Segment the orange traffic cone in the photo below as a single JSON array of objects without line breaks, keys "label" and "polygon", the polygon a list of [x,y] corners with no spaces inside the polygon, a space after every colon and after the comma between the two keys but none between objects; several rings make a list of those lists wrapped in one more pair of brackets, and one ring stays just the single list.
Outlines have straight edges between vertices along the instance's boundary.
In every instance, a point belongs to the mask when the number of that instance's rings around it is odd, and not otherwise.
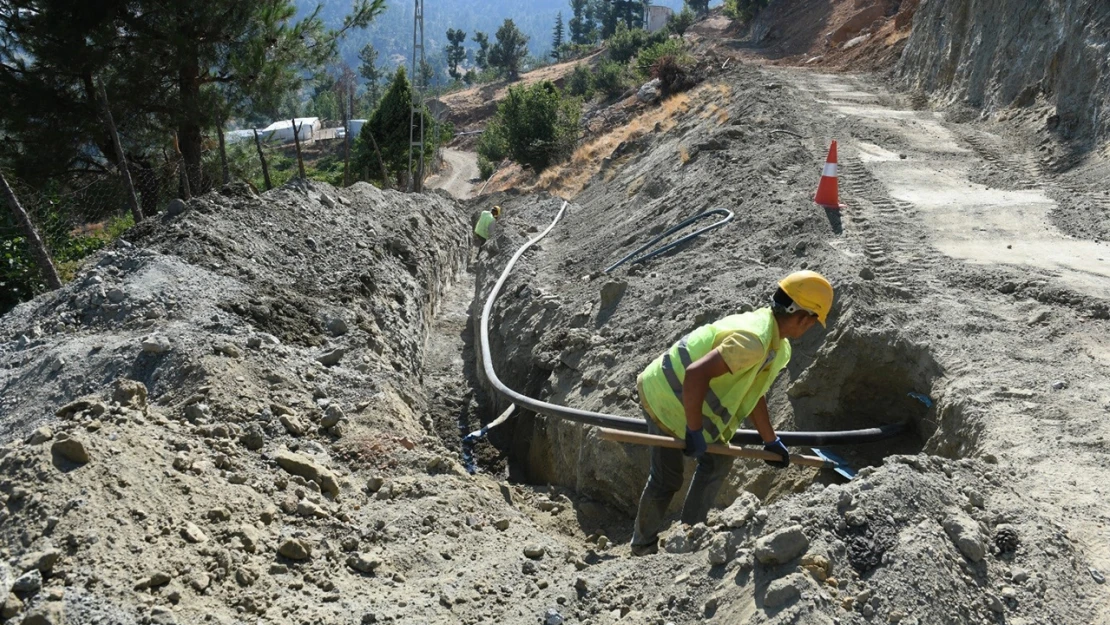
[{"label": "orange traffic cone", "polygon": [[837,143],[833,139],[814,200],[817,204],[829,209],[838,210],[847,207],[839,203],[838,194],[837,165]]}]

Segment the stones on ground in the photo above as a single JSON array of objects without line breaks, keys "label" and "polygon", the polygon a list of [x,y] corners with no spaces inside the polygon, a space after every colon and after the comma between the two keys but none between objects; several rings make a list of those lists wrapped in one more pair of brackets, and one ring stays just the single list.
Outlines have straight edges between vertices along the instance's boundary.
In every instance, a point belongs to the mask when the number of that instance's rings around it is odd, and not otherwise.
[{"label": "stones on ground", "polygon": [[707,555],[709,563],[714,566],[725,564],[731,559],[732,553],[732,534],[727,532],[716,534],[711,540],[708,548]]},{"label": "stones on ground", "polygon": [[170,217],[174,217],[183,213],[187,208],[186,204],[182,199],[175,198],[168,203],[166,211]]},{"label": "stones on ground", "polygon": [[801,564],[803,569],[810,573],[817,581],[825,582],[831,572],[831,564],[828,559],[824,555],[816,554],[807,554],[802,557]]},{"label": "stones on ground", "polygon": [[90,460],[90,456],[84,444],[81,440],[74,438],[59,439],[52,444],[51,449],[52,453],[72,463],[80,465],[87,464]]},{"label": "stones on ground", "polygon": [[275,455],[275,459],[279,466],[289,473],[300,476],[316,483],[322,491],[334,497],[339,494],[339,484],[335,475],[330,471],[309,458],[281,448]]},{"label": "stones on ground", "polygon": [[112,387],[112,401],[121,405],[131,407],[141,410],[147,407],[147,385],[135,380],[128,380],[127,377],[121,377]]},{"label": "stones on ground", "polygon": [[108,299],[111,303],[118,304],[122,302],[127,296],[125,292],[121,288],[116,287],[111,289],[107,291],[106,295]]},{"label": "stones on ground", "polygon": [[135,590],[142,590],[150,588],[157,588],[168,584],[173,580],[173,576],[167,572],[163,571],[158,571],[139,581],[135,586]]},{"label": "stones on ground", "polygon": [[766,608],[776,608],[788,605],[801,596],[802,592],[811,585],[806,576],[799,573],[794,573],[781,578],[774,580],[769,584],[765,593],[763,603]]},{"label": "stones on ground", "polygon": [[795,525],[784,528],[762,537],[756,541],[754,553],[756,558],[763,564],[780,564],[788,562],[804,553],[809,548],[809,541],[800,525]]},{"label": "stones on ground", "polygon": [[636,96],[639,101],[646,104],[651,103],[657,100],[661,97],[661,82],[657,77],[641,86],[637,91]]},{"label": "stones on ground", "polygon": [[155,334],[142,339],[141,344],[142,352],[158,355],[168,353],[172,348],[172,344],[168,338],[162,335]]},{"label": "stones on ground", "polygon": [[628,284],[626,281],[610,281],[603,285],[601,289],[601,309],[606,310],[616,306],[627,290]]},{"label": "stones on ground", "polygon": [[1099,584],[1104,584],[1106,580],[1104,575],[1097,568],[1089,567],[1088,571],[1094,581]]},{"label": "stones on ground", "polygon": [[190,404],[185,407],[184,413],[187,420],[193,423],[196,423],[207,419],[209,408],[207,404],[203,402],[196,402]]},{"label": "stones on ground", "polygon": [[295,538],[287,538],[281,542],[278,551],[279,554],[289,559],[299,561],[308,559],[311,554],[309,546],[302,540]]},{"label": "stones on ground", "polygon": [[345,416],[343,410],[336,404],[330,404],[325,411],[325,413],[321,421],[321,425],[325,428],[331,428],[340,422]]},{"label": "stones on ground", "polygon": [[738,529],[746,526],[758,510],[760,505],[758,499],[753,494],[743,491],[735,500],[732,504],[720,512],[718,516],[718,523],[729,529]]},{"label": "stones on ground", "polygon": [[346,352],[345,348],[336,348],[327,351],[317,357],[317,361],[327,367],[335,366],[341,361]]},{"label": "stones on ground", "polygon": [[680,527],[668,535],[663,540],[663,547],[669,553],[680,554],[692,552],[695,548],[694,542],[690,540],[686,532]]},{"label": "stones on ground", "polygon": [[376,493],[381,490],[385,482],[384,478],[375,476],[368,479],[367,484],[367,490],[372,493]]},{"label": "stones on ground", "polygon": [[241,352],[237,346],[229,342],[217,344],[215,348],[216,353],[221,354],[230,358],[241,358]]},{"label": "stones on ground", "polygon": [[264,433],[260,425],[252,422],[247,424],[243,429],[240,438],[240,442],[249,450],[255,451],[261,449],[265,443],[265,438]]},{"label": "stones on ground", "polygon": [[510,522],[508,518],[499,518],[493,521],[493,526],[500,531],[504,531],[508,529],[510,525]]},{"label": "stones on ground", "polygon": [[198,572],[190,578],[189,585],[193,590],[199,594],[204,593],[211,583],[211,578],[209,574],[205,572]]},{"label": "stones on ground", "polygon": [[997,613],[1002,613],[1006,610],[1004,604],[998,596],[990,592],[984,593],[983,602],[990,611]]},{"label": "stones on ground", "polygon": [[206,542],[208,539],[207,535],[197,526],[191,522],[186,522],[181,529],[180,532],[183,538],[189,543],[196,544]]},{"label": "stones on ground", "polygon": [[42,426],[35,430],[28,439],[28,444],[33,445],[39,445],[53,438],[53,430],[47,426]]},{"label": "stones on ground", "polygon": [[37,569],[32,569],[18,577],[12,584],[12,590],[18,593],[26,595],[31,595],[37,593],[42,588],[43,580],[42,573]]},{"label": "stones on ground", "polygon": [[334,317],[327,321],[327,329],[330,334],[335,337],[341,336],[345,334],[350,330],[345,320],[341,317]]},{"label": "stones on ground", "polygon": [[305,434],[306,428],[299,418],[294,415],[282,415],[279,419],[286,431],[293,436],[301,436]]},{"label": "stones on ground", "polygon": [[545,552],[544,547],[537,545],[529,545],[524,548],[523,552],[526,557],[533,559],[538,559],[542,558]]},{"label": "stones on ground", "polygon": [[162,606],[154,606],[151,610],[148,622],[152,625],[177,625],[177,620],[175,615],[170,608]]},{"label": "stones on ground", "polygon": [[978,562],[983,559],[987,551],[986,539],[980,530],[978,523],[966,515],[958,512],[952,514],[943,521],[943,528],[962,554],[973,562]]},{"label": "stones on ground", "polygon": [[348,557],[346,562],[348,567],[365,574],[372,574],[382,565],[381,561],[366,554],[355,554]]},{"label": "stones on ground", "polygon": [[9,592],[6,599],[0,609],[0,618],[7,619],[12,619],[23,611],[24,605],[21,599],[14,594]]},{"label": "stones on ground", "polygon": [[564,617],[554,608],[550,608],[546,610],[544,617],[544,625],[563,625],[564,621]]},{"label": "stones on ground", "polygon": [[20,558],[18,568],[22,571],[37,570],[45,574],[49,574],[63,553],[57,549],[45,549],[47,550],[32,552],[27,554]]},{"label": "stones on ground", "polygon": [[30,609],[23,618],[22,625],[65,625],[65,619],[64,606],[61,601],[46,601]]}]

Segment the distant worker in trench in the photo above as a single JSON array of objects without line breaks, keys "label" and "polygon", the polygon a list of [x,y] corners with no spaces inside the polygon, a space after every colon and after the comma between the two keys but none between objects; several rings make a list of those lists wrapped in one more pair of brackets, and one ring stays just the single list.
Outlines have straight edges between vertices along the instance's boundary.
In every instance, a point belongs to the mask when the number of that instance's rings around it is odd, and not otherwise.
[{"label": "distant worker in trench", "polygon": [[500,206],[494,206],[492,211],[482,211],[474,230],[476,237],[476,242],[479,247],[490,237],[490,228],[500,216],[502,210]]},{"label": "distant worker in trench", "polygon": [[697,459],[697,466],[682,508],[681,521],[690,525],[706,521],[708,512],[732,466],[733,457],[706,453],[708,443],[727,443],[746,417],[751,420],[764,442],[764,449],[778,454],[782,460],[764,462],[784,469],[789,463],[789,454],[771,424],[765,395],[791,357],[791,340],[798,339],[818,323],[824,328],[835,294],[829,281],[814,271],[798,271],[781,280],[769,306],[749,313],[732,315],[700,327],[679,341],[642,371],[636,383],[650,434],[666,435],[685,440],[685,450],[652,447],[649,478],[640,499],[631,546],[633,555],[646,555],[658,552],[658,538],[669,505],[684,481],[683,455]]}]

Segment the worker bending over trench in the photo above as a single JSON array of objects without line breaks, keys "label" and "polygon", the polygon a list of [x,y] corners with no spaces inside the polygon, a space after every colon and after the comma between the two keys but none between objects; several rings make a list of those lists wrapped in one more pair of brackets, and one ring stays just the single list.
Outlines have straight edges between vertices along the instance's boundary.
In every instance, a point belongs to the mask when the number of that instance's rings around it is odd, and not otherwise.
[{"label": "worker bending over trench", "polygon": [[658,537],[667,510],[684,479],[683,455],[695,458],[698,463],[681,511],[681,521],[691,525],[706,521],[708,511],[731,467],[733,457],[706,453],[708,443],[727,443],[746,417],[750,418],[764,442],[764,449],[781,455],[781,461],[764,461],[781,469],[789,464],[789,453],[772,428],[766,401],[766,392],[791,358],[791,340],[800,338],[819,321],[824,328],[834,297],[832,285],[821,275],[812,271],[799,271],[781,279],[769,307],[742,314],[731,315],[692,331],[649,365],[636,380],[649,434],[666,434],[686,441],[685,450],[652,447],[649,477],[640,500],[631,544],[633,555],[647,555],[658,551]]}]

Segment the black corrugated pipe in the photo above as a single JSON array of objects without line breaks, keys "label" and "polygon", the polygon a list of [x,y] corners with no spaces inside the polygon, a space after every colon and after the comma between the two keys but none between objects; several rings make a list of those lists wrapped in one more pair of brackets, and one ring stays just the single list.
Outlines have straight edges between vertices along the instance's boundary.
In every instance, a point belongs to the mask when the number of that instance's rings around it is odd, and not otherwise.
[{"label": "black corrugated pipe", "polygon": [[[626,417],[594,412],[556,405],[525,396],[507,387],[497,376],[494,370],[489,341],[489,320],[494,302],[516,263],[526,250],[546,236],[559,221],[565,212],[569,202],[565,201],[553,221],[546,229],[520,247],[509,261],[486,300],[481,317],[480,330],[481,351],[485,375],[496,391],[521,408],[552,417],[579,423],[638,432],[646,432],[646,423],[643,418]],[[907,423],[858,430],[825,432],[778,432],[784,444],[790,446],[809,446],[868,443],[893,437],[905,431]],[[762,440],[755,430],[737,430],[731,441],[740,444],[761,444]]]}]

